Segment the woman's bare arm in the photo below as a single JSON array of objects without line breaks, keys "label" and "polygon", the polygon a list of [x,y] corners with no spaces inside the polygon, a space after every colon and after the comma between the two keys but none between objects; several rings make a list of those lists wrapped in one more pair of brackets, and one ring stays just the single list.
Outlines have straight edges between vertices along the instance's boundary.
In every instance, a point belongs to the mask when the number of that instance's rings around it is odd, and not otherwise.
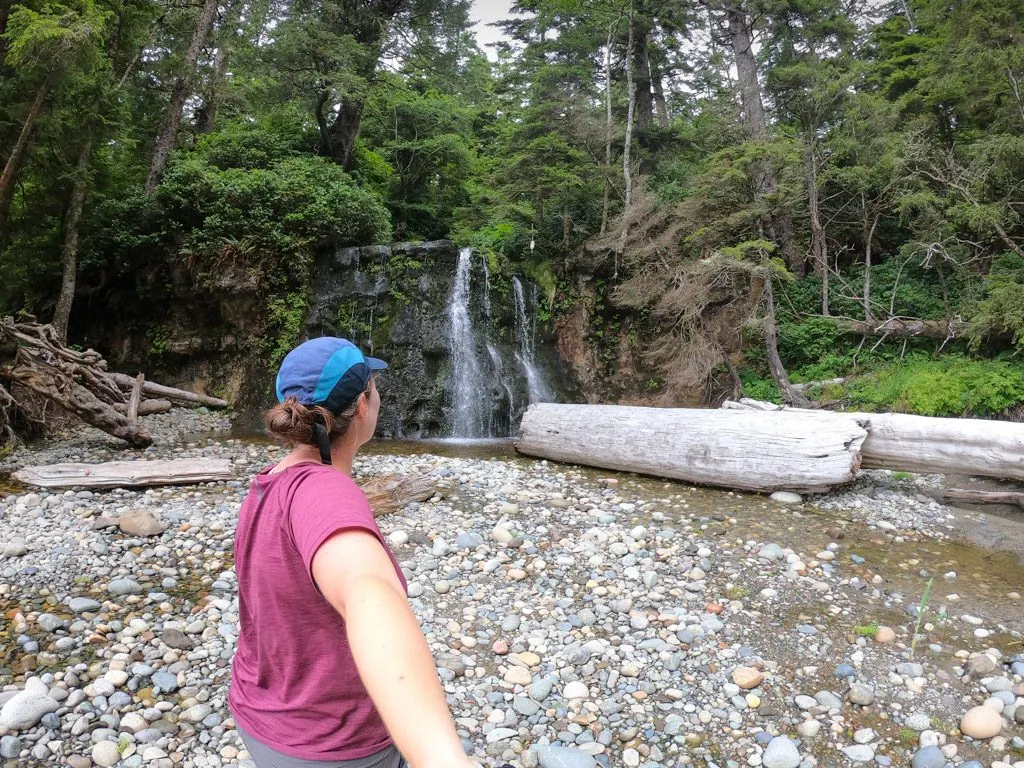
[{"label": "woman's bare arm", "polygon": [[473,768],[474,764],[466,757],[454,726],[429,648],[399,582],[390,559],[375,536],[359,529],[338,532],[319,548],[312,562],[313,576],[322,593],[345,620],[348,639],[361,678],[399,750],[413,768]]}]

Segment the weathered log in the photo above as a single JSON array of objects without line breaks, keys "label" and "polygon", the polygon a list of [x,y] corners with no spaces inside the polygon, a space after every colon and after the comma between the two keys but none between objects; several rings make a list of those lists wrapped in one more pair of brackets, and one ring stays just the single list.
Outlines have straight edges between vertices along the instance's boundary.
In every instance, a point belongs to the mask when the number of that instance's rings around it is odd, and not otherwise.
[{"label": "weathered log", "polygon": [[[145,416],[160,413],[164,413],[169,411],[173,408],[173,404],[169,400],[161,399],[150,399],[141,401],[138,407],[138,416]],[[123,403],[119,403],[112,406],[120,413],[128,414],[128,405]]]},{"label": "weathered log", "polygon": [[[227,408],[229,404],[226,400],[158,384],[147,380],[143,385],[142,390],[143,394],[152,398],[163,398],[179,404],[195,407],[202,406],[213,408]],[[115,372],[106,374],[127,391],[135,385],[135,377]]]},{"label": "weathered log", "polygon": [[907,318],[893,318],[871,322],[849,319],[837,318],[836,323],[841,330],[853,334],[869,336],[890,336],[896,338],[921,337],[939,339],[959,338],[966,330],[969,324],[960,320],[922,320]]},{"label": "weathered log", "polygon": [[1024,509],[1024,492],[1014,491],[986,491],[967,489],[948,489],[943,492],[943,501],[959,501],[982,504],[1006,504],[1015,505]]},{"label": "weathered log", "polygon": [[[943,418],[891,413],[851,413],[846,415],[856,418],[867,426],[868,436],[862,445],[863,467],[906,471],[918,473],[963,474],[1024,481],[1024,424],[994,420]],[[824,417],[827,412],[798,409],[745,399],[728,406],[730,410],[769,410],[777,412],[797,412]]]},{"label": "weathered log", "polygon": [[803,393],[816,388],[823,388],[829,386],[841,385],[847,381],[850,377],[838,377],[831,379],[793,384],[791,386],[796,390]]},{"label": "weathered log", "polygon": [[61,370],[27,354],[22,349],[17,353],[15,365],[4,368],[0,373],[6,379],[17,382],[52,400],[65,409],[73,413],[85,422],[127,442],[134,447],[147,447],[152,441],[150,435],[138,425],[132,423],[109,404],[102,401],[88,389],[75,381]]},{"label": "weathered log", "polygon": [[860,450],[867,434],[857,417],[832,413],[794,411],[758,413],[738,411],[646,408],[623,406],[538,403],[530,405],[523,417],[516,449],[525,455],[683,480],[695,483],[764,492],[787,490],[799,492],[823,492],[853,480],[860,466]]},{"label": "weathered log", "polygon": [[437,491],[437,482],[427,475],[402,475],[392,474],[375,477],[359,484],[369,502],[374,515],[376,517],[401,511],[408,503],[424,501],[434,496]]},{"label": "weathered log", "polygon": [[127,418],[133,423],[137,423],[139,412],[139,407],[142,395],[142,388],[144,384],[145,378],[143,373],[139,373],[136,377],[131,393],[127,408]]},{"label": "weathered log", "polygon": [[166,460],[110,462],[98,464],[71,463],[40,466],[28,466],[12,474],[15,479],[28,484],[50,488],[82,487],[87,488],[118,488],[169,485],[188,485],[206,482],[230,480],[235,477],[230,460],[224,459],[212,459],[203,457]]}]

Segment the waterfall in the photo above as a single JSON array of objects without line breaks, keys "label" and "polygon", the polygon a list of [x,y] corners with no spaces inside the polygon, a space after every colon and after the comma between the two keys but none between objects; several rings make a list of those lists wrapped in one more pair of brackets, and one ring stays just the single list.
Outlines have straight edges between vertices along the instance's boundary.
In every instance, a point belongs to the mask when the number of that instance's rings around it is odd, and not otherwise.
[{"label": "waterfall", "polygon": [[448,306],[448,314],[450,326],[450,345],[452,372],[450,383],[450,397],[452,409],[452,437],[484,437],[485,427],[483,408],[485,387],[477,357],[477,345],[469,311],[471,259],[471,248],[462,248],[459,253],[455,278]]},{"label": "waterfall", "polygon": [[[539,402],[550,402],[554,400],[553,395],[536,364],[534,355],[535,343],[535,314],[532,322],[527,315],[523,287],[518,277],[513,277],[513,284],[516,308],[515,327],[518,350],[515,357],[523,369],[527,384],[530,403]],[[534,299],[533,307],[535,311],[535,296],[531,294]]]},{"label": "waterfall", "polygon": [[484,279],[484,308],[485,316],[489,322],[492,315],[491,311],[490,288],[490,280],[488,260],[486,253],[482,253],[482,264]]},{"label": "waterfall", "polygon": [[[489,342],[486,346],[494,369],[494,378],[500,384],[506,395],[508,402],[508,409],[507,413],[508,423],[508,428],[511,432],[515,423],[515,414],[514,395],[512,390],[508,383],[503,376],[503,361],[500,352]],[[492,435],[495,430],[491,429]]]}]

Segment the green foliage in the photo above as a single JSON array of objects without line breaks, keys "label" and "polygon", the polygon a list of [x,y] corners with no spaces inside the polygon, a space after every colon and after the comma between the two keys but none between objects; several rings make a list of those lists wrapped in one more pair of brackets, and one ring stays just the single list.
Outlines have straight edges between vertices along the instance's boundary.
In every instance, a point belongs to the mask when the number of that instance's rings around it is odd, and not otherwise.
[{"label": "green foliage", "polygon": [[985,296],[979,303],[971,324],[972,345],[977,348],[984,338],[992,334],[1002,334],[1012,337],[1012,341],[1018,348],[1024,346],[1024,258],[1015,253],[1006,253],[997,257],[984,283]]},{"label": "green foliage", "polygon": [[877,633],[879,628],[877,623],[870,623],[865,625],[858,625],[853,628],[854,635],[861,637],[874,637]]},{"label": "green foliage", "polygon": [[851,405],[858,409],[905,412],[931,416],[995,416],[1024,403],[1024,365],[1007,361],[988,361],[974,360],[958,355],[950,355],[936,359],[915,353],[902,362],[894,362],[849,383],[847,387]]},{"label": "green foliage", "polygon": [[266,351],[269,357],[269,368],[273,369],[277,367],[286,355],[295,345],[302,333],[308,303],[305,294],[293,292],[284,296],[272,297],[268,303],[268,327],[265,335]]}]

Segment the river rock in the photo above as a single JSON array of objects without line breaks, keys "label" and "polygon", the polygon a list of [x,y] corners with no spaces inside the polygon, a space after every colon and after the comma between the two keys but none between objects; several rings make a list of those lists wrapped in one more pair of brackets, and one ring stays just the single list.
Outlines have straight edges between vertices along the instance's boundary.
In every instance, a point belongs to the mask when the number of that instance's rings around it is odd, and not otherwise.
[{"label": "river rock", "polygon": [[102,741],[94,745],[91,753],[93,762],[101,768],[110,768],[120,762],[121,756],[116,743],[109,741]]},{"label": "river rock", "polygon": [[540,768],[597,768],[597,764],[594,758],[576,748],[563,746],[556,746],[540,745],[533,748],[537,756]]},{"label": "river rock", "polygon": [[874,689],[870,686],[863,684],[857,683],[850,686],[849,698],[852,703],[862,706],[869,706],[874,702],[875,694]]},{"label": "river rock", "polygon": [[802,497],[796,493],[784,491],[778,491],[771,494],[770,499],[778,503],[787,504],[797,504],[802,503]]},{"label": "river rock", "polygon": [[111,595],[125,595],[140,594],[143,590],[141,586],[135,581],[131,579],[115,579],[108,583],[107,590]]},{"label": "river rock", "polygon": [[946,764],[946,759],[940,748],[936,746],[927,746],[914,753],[911,760],[911,768],[943,768]]},{"label": "river rock", "polygon": [[100,610],[101,604],[94,599],[82,597],[77,597],[69,599],[68,606],[74,613],[95,612]]},{"label": "river rock", "polygon": [[891,628],[887,626],[879,626],[874,636],[874,640],[879,643],[885,644],[892,643],[896,637],[895,631]]},{"label": "river rock", "polygon": [[762,756],[762,765],[766,768],[797,768],[801,761],[799,752],[795,744],[786,736],[776,736],[769,743]]},{"label": "river rock", "polygon": [[589,690],[586,684],[580,681],[571,681],[563,688],[563,697],[567,699],[584,699],[589,697]]},{"label": "river rock", "polygon": [[163,533],[167,526],[156,517],[151,511],[135,509],[137,510],[128,510],[121,514],[118,523],[120,529],[129,535],[150,537]]},{"label": "river rock", "polygon": [[160,635],[160,640],[169,647],[180,650],[192,650],[195,646],[195,642],[181,631],[175,628],[166,628]]},{"label": "river rock", "polygon": [[851,762],[858,763],[871,762],[874,757],[874,750],[869,746],[865,744],[857,744],[845,747],[841,750]]},{"label": "river rock", "polygon": [[988,675],[995,671],[997,667],[996,662],[986,653],[982,653],[970,659],[967,663],[966,668],[967,673],[973,677],[978,678]]},{"label": "river rock", "polygon": [[738,666],[733,670],[732,675],[733,682],[742,689],[751,689],[756,687],[761,683],[764,678],[764,673],[755,668],[746,666]]},{"label": "river rock", "polygon": [[19,730],[30,728],[36,725],[44,715],[57,710],[60,705],[56,700],[49,696],[47,687],[37,678],[30,678],[26,683],[26,688],[9,699],[0,710],[0,729]]},{"label": "river rock", "polygon": [[527,668],[516,666],[511,666],[504,675],[504,681],[516,685],[528,686],[532,680],[530,673]]},{"label": "river rock", "polygon": [[960,723],[960,730],[966,735],[976,739],[987,739],[996,736],[1002,729],[1002,719],[999,713],[986,706],[976,706],[966,712]]}]

